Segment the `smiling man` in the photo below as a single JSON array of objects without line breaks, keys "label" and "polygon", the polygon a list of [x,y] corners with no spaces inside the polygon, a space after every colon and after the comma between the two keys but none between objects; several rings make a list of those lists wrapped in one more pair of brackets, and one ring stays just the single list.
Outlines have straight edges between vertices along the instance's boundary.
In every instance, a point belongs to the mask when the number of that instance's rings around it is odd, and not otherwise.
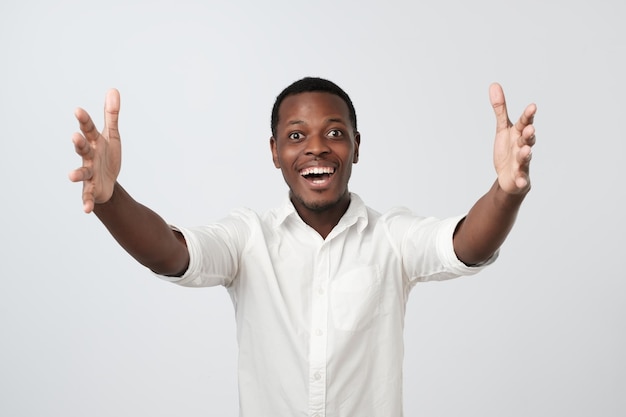
[{"label": "smiling man", "polygon": [[[346,211],[350,203],[348,183],[352,170],[352,165],[358,161],[360,135],[356,129],[356,117],[352,104],[344,93],[344,98],[330,92],[306,91],[295,94],[288,88],[288,94],[279,96],[274,108],[272,124],[272,136],[270,143],[275,166],[281,169],[290,191],[290,198],[300,217],[325,238]],[[295,85],[301,89],[308,87],[314,90],[319,85],[325,85],[320,80],[306,79]]]},{"label": "smiling man", "polygon": [[132,199],[117,182],[121,150],[117,121],[120,105],[118,91],[112,90],[106,97],[104,130],[98,133],[89,115],[82,108],[75,111],[82,132],[73,136],[76,152],[82,157],[83,166],[69,173],[71,181],[82,182],[84,211],[95,213],[118,241],[133,257],[164,279],[186,286],[226,286],[235,307],[239,353],[240,416],[398,417],[402,415],[402,374],[404,313],[410,290],[419,282],[474,274],[493,262],[516,217],[519,208],[530,187],[528,170],[535,138],[533,123],[536,106],[529,105],[515,124],[510,123],[501,86],[493,84],[489,93],[496,117],[494,160],[497,178],[490,190],[476,202],[467,215],[442,220],[414,215],[406,209],[395,209],[380,215],[347,189],[353,165],[358,161],[360,139],[354,107],[348,95],[334,83],[320,78],[304,78],[287,87],[277,98],[272,113],[270,146],[275,166],[280,169],[289,188],[289,197],[277,208],[261,215],[246,209],[236,210],[220,222],[194,228],[170,227],[157,214]]}]

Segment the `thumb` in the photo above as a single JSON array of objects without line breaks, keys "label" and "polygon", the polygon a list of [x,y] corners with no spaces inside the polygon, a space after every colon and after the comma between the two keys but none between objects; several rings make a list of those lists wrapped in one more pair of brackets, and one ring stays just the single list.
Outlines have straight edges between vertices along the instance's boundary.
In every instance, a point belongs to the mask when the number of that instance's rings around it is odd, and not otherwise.
[{"label": "thumb", "polygon": [[511,126],[511,123],[508,114],[504,93],[502,87],[498,83],[494,83],[490,85],[489,91],[490,101],[494,111],[496,118],[496,131],[498,132]]},{"label": "thumb", "polygon": [[105,124],[103,134],[104,132],[108,139],[113,139],[120,140],[120,137],[118,127],[118,119],[120,108],[120,92],[116,89],[110,89],[107,93],[105,100]]}]

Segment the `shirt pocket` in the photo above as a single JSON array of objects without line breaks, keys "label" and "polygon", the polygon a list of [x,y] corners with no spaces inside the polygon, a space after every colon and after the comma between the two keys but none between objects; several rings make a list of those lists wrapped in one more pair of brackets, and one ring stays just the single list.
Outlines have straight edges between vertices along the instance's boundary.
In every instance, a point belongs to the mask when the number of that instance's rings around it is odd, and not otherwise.
[{"label": "shirt pocket", "polygon": [[359,331],[368,328],[380,313],[381,293],[381,279],[378,266],[374,265],[361,267],[353,270],[334,279],[331,283],[330,303],[332,314],[332,320],[335,328],[347,331]]}]

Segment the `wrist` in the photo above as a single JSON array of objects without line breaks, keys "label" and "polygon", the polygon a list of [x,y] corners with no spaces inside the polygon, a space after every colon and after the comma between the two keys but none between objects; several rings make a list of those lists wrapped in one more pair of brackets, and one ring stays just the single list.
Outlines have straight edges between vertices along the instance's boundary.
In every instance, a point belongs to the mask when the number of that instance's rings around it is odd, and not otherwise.
[{"label": "wrist", "polygon": [[494,195],[494,199],[497,205],[502,207],[515,208],[519,207],[523,201],[530,190],[530,184],[523,189],[519,189],[515,192],[510,192],[502,188],[497,180],[496,180],[492,189]]},{"label": "wrist", "polygon": [[108,198],[102,201],[94,203],[94,212],[105,209],[114,205],[115,205],[116,201],[126,192],[124,190],[118,182],[115,182]]}]

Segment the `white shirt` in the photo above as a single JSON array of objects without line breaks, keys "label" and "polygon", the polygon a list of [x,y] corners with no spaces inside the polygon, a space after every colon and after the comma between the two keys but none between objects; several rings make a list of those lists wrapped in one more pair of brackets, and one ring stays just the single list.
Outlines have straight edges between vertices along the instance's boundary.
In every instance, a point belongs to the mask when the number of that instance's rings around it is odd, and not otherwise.
[{"label": "white shirt", "polygon": [[467,267],[455,257],[452,242],[453,232],[461,217],[442,220],[415,216],[405,209],[394,209],[383,215],[368,208],[356,194],[351,194],[351,203],[347,211],[325,240],[313,229],[301,220],[290,201],[262,216],[246,209],[236,211],[218,223],[192,229],[178,228],[186,239],[190,256],[190,266],[181,278],[162,277],[185,286],[205,286],[224,285],[228,290],[235,308],[239,349],[239,372],[240,417],[402,417],[402,386],[403,334],[405,307],[410,290],[418,281],[439,280],[477,273],[483,267]]}]

